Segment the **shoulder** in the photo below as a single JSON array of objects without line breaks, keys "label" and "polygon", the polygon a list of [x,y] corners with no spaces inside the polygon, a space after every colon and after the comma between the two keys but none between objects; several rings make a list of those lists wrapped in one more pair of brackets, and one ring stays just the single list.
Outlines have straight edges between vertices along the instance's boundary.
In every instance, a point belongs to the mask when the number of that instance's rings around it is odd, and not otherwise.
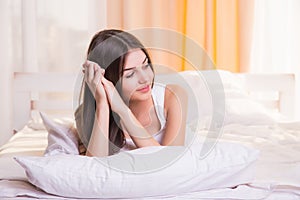
[{"label": "shoulder", "polygon": [[167,109],[174,106],[175,105],[173,104],[178,105],[178,103],[183,104],[181,103],[186,104],[188,99],[187,95],[188,95],[185,89],[179,85],[169,84],[165,86],[165,108]]},{"label": "shoulder", "polygon": [[165,97],[168,98],[175,98],[176,96],[181,97],[187,97],[187,93],[185,89],[179,85],[171,84],[167,84],[169,85],[166,85],[165,93]]}]

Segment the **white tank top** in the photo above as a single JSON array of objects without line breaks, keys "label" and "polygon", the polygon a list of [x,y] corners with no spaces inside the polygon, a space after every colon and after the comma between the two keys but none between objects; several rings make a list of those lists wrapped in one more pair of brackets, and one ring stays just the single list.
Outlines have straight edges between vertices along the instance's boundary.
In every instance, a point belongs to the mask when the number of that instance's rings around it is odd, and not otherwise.
[{"label": "white tank top", "polygon": [[[158,118],[160,123],[160,130],[156,133],[152,135],[161,145],[163,137],[163,136],[165,132],[166,116],[165,118],[164,109],[164,103],[165,89],[166,85],[159,83],[154,83],[151,93],[154,104],[154,107]],[[124,151],[136,149],[137,148],[131,138],[126,138],[126,144],[120,150],[120,151]]]}]

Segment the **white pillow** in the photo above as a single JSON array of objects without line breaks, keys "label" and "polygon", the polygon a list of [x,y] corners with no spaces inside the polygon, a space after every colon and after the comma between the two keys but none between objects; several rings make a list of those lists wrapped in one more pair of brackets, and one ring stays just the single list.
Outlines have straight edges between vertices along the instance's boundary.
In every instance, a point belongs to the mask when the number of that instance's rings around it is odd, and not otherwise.
[{"label": "white pillow", "polygon": [[231,124],[254,125],[273,125],[280,117],[279,113],[266,108],[263,104],[253,99],[249,93],[245,88],[245,79],[242,75],[222,70],[217,70],[220,74],[223,83],[225,95],[225,117],[224,124]]},{"label": "white pillow", "polygon": [[200,145],[195,144],[190,147],[176,146],[155,146],[142,148],[105,157],[89,157],[77,155],[59,155],[43,157],[18,157],[14,159],[25,169],[30,182],[40,188],[49,193],[61,196],[75,198],[138,198],[150,196],[159,196],[174,195],[196,191],[218,188],[232,187],[242,184],[249,183],[253,180],[254,174],[253,162],[258,158],[258,151],[241,145],[221,142],[217,144],[207,156],[203,157],[202,153],[203,147],[206,147],[207,143]]},{"label": "white pillow", "polygon": [[64,153],[65,154],[79,154],[78,145],[78,140],[79,142],[77,131],[73,125],[72,123],[59,123],[55,122],[48,117],[45,113],[40,113],[40,115],[43,121],[45,127],[48,132],[48,144],[44,154],[46,156]]},{"label": "white pillow", "polygon": [[275,116],[262,105],[249,98],[241,98],[239,99],[228,99],[226,100],[225,115],[224,124],[232,124],[253,125],[271,125],[275,124],[276,120]]},{"label": "white pillow", "polygon": [[228,74],[232,73],[227,71],[217,70],[190,70],[186,71],[182,71],[177,73],[163,74],[159,74],[155,76],[155,81],[166,84],[173,84],[180,85],[187,92],[188,98],[188,103],[187,124],[197,119],[208,118],[213,116],[213,112],[215,112],[221,107],[219,102],[225,102],[224,89],[226,87],[232,87],[231,85],[227,86],[228,84],[223,85],[222,73]]},{"label": "white pillow", "polygon": [[278,115],[278,113],[272,112],[260,103],[254,100],[253,99],[245,88],[245,78],[240,74],[224,70],[196,70],[192,71],[186,71],[170,74],[160,74],[155,77],[156,81],[168,84],[177,84],[183,87],[188,92],[188,108],[187,123],[190,123],[196,120],[209,118],[220,119],[216,124],[223,124],[222,119],[226,114],[224,124],[237,123],[247,125],[267,125],[272,124],[283,116]]}]

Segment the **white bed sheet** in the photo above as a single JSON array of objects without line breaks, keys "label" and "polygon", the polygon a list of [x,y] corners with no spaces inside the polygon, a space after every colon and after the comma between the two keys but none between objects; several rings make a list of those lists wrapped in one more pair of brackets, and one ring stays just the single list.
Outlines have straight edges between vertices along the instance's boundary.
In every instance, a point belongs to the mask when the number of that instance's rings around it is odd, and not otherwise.
[{"label": "white bed sheet", "polygon": [[[171,199],[169,200],[182,199],[184,200],[189,199],[212,199],[220,199],[245,200],[254,199],[256,200],[261,199],[272,200],[279,199],[290,200],[299,199],[300,197],[299,191],[296,189],[290,186],[279,188],[265,184],[266,185],[260,184],[262,185],[241,185],[233,189],[229,188],[209,190],[196,192],[174,196],[148,197],[142,199]],[[1,199],[33,199],[37,198],[42,199],[70,199],[68,198],[60,197],[48,194],[38,189],[29,183],[25,181],[20,181],[16,180],[14,181],[4,180],[0,180],[0,188],[6,188],[5,195],[1,195]]]},{"label": "white bed sheet", "polygon": [[[216,189],[207,191],[202,191],[176,196],[145,198],[143,199],[248,199],[265,199],[269,200],[278,199],[300,199],[300,121],[293,123],[279,123],[272,125],[248,126],[236,124],[225,125],[222,130],[222,134],[220,140],[236,142],[253,147],[260,150],[261,154],[256,164],[257,171],[255,180],[252,184],[240,185],[235,188]],[[48,199],[67,199],[45,193],[26,181],[26,176],[23,170],[11,157],[15,155],[42,155],[47,143],[47,132],[44,130],[35,130],[25,127],[22,131],[14,136],[11,141],[0,149],[0,199],[33,199],[37,198]],[[204,136],[208,133],[206,129],[197,130],[197,134]]]},{"label": "white bed sheet", "polygon": [[240,125],[229,125],[224,127],[224,133],[222,137],[222,140],[236,141],[245,145],[251,146],[262,151],[256,164],[258,169],[256,179],[256,181],[263,182],[271,182],[275,184],[279,184],[294,185],[300,188],[300,172],[300,161],[300,129],[292,124],[279,124],[272,126],[256,126],[248,127]]},{"label": "white bed sheet", "polygon": [[45,149],[47,145],[47,136],[48,134],[45,128],[41,129],[34,129],[27,125],[20,131],[17,134],[13,135],[7,143],[0,147],[0,158],[3,157],[10,157],[18,155],[22,155],[39,156],[43,155]]}]

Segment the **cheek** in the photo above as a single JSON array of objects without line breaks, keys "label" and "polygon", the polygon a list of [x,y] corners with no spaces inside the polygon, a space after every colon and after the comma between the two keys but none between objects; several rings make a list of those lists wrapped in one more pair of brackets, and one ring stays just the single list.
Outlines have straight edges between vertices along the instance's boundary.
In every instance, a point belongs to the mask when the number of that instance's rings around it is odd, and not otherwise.
[{"label": "cheek", "polygon": [[136,82],[137,81],[133,79],[129,79],[123,78],[122,83],[122,88],[123,98],[128,99],[133,93],[133,91],[135,91],[137,87]]},{"label": "cheek", "polygon": [[149,76],[148,76],[150,81],[152,82],[154,78],[154,73],[151,69],[150,67],[149,70],[149,74],[148,72]]}]

